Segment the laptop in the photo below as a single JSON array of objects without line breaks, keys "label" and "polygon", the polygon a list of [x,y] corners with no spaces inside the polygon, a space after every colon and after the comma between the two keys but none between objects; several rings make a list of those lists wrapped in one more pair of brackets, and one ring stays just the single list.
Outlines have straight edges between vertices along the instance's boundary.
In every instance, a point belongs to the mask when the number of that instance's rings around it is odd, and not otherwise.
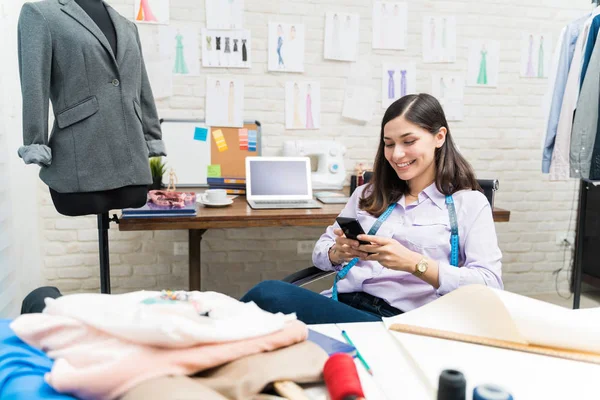
[{"label": "laptop", "polygon": [[311,166],[309,157],[246,157],[246,196],[248,204],[254,209],[288,209],[321,208],[320,204],[313,198],[311,180]]}]

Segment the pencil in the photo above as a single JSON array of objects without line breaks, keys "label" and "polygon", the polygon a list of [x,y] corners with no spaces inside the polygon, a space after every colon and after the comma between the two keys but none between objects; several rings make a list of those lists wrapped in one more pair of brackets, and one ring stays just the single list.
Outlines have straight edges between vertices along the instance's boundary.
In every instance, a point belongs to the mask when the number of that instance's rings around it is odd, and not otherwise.
[{"label": "pencil", "polygon": [[356,356],[363,365],[368,373],[373,376],[373,372],[372,370],[357,348],[351,340],[345,330],[342,330],[341,332],[346,341],[352,346],[354,346],[356,350]]}]

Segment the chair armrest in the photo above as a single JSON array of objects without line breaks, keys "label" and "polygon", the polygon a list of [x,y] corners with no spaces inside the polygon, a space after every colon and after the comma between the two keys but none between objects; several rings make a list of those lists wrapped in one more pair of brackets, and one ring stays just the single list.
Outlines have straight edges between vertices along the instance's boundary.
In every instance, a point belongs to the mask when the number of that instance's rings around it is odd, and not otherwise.
[{"label": "chair armrest", "polygon": [[290,283],[297,286],[303,286],[310,283],[320,279],[334,274],[334,271],[324,271],[314,266],[312,266],[289,275],[282,279],[283,283],[284,282]]}]

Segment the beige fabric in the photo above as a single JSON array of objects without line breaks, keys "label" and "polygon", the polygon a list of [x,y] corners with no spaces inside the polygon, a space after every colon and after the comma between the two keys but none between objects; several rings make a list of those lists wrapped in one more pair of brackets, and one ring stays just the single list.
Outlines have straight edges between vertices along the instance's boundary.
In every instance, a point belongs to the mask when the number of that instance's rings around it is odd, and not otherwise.
[{"label": "beige fabric", "polygon": [[190,400],[194,399],[211,400],[249,400],[271,383],[278,380],[289,380],[299,383],[321,382],[323,367],[328,357],[326,353],[317,345],[312,342],[306,341],[288,347],[269,352],[250,355],[216,368],[211,369],[193,377],[165,377],[146,381],[128,392],[121,400],[144,400],[156,398],[163,400]]}]

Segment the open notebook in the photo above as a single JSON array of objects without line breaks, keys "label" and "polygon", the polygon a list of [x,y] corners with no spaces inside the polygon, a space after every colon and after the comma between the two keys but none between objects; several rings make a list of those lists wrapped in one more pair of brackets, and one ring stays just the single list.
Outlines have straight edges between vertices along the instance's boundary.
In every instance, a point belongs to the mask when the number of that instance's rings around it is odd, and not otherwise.
[{"label": "open notebook", "polygon": [[420,308],[395,317],[384,319],[385,326],[390,330],[508,349],[600,364],[600,308],[577,310],[571,310],[516,294],[491,288],[481,285],[469,285],[458,289]]}]

